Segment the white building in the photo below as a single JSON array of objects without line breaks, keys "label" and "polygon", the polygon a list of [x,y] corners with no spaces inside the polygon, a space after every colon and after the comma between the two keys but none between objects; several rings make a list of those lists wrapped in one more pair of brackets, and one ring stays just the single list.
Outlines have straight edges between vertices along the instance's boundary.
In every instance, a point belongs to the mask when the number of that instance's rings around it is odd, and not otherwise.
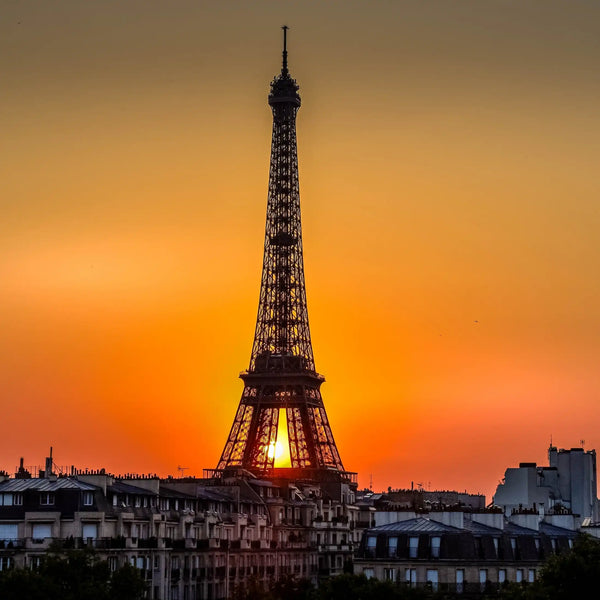
[{"label": "white building", "polygon": [[532,510],[540,514],[568,512],[579,516],[581,522],[588,524],[597,522],[599,518],[598,510],[596,463],[596,450],[585,451],[583,448],[559,449],[551,445],[548,452],[549,458],[549,466],[538,466],[534,463],[520,463],[519,468],[508,468],[505,473],[504,481],[498,485],[493,501],[495,505],[503,508],[506,515],[510,515],[514,511]]}]

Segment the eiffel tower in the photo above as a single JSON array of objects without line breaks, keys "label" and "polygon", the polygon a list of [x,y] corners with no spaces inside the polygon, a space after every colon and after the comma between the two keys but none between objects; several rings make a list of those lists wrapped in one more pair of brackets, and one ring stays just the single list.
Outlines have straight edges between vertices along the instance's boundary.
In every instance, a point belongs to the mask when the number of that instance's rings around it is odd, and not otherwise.
[{"label": "eiffel tower", "polygon": [[[316,372],[309,327],[304,276],[295,116],[301,104],[299,87],[288,71],[287,54],[287,27],[283,26],[283,59],[281,72],[272,81],[268,102],[272,110],[273,122],[263,267],[257,321],[249,368],[240,375],[245,387],[216,472],[248,471],[254,474],[268,475],[287,470],[297,476],[320,479],[334,474],[345,476],[356,475],[345,472],[331,429],[320,392],[324,377]],[[286,418],[291,469],[274,469],[276,443],[280,414]]]}]

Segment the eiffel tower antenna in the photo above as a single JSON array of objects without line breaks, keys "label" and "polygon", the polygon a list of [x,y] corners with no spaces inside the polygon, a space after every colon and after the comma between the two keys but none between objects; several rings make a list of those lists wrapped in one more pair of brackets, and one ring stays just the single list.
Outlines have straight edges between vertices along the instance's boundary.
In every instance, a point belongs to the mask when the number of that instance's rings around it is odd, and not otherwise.
[{"label": "eiffel tower antenna", "polygon": [[283,41],[283,54],[282,69],[282,73],[288,74],[287,56],[287,31],[289,27],[285,25],[282,28],[284,34]]},{"label": "eiffel tower antenna", "polygon": [[272,139],[263,262],[257,319],[249,366],[240,376],[244,383],[244,390],[216,472],[240,470],[258,474],[268,474],[274,469],[278,427],[280,415],[286,420],[291,471],[302,470],[302,476],[319,478],[324,472],[353,475],[345,472],[329,423],[320,391],[324,378],[316,372],[309,326],[304,273],[296,133],[296,116],[301,104],[299,87],[288,71],[287,40],[288,26],[283,26],[283,57],[281,73],[272,80],[268,101],[273,115]]}]

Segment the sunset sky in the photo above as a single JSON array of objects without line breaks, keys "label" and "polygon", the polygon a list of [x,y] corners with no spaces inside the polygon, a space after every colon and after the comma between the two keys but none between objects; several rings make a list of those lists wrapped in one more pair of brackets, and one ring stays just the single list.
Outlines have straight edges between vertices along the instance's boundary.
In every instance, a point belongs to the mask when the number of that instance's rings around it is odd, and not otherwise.
[{"label": "sunset sky", "polygon": [[263,244],[271,129],[267,97],[270,81],[280,68],[282,24],[288,24],[289,69],[298,82],[303,103],[297,121],[308,307],[317,369],[327,378],[321,390],[344,466],[376,489],[417,486],[492,494],[505,469],[526,460],[546,464],[548,443],[600,449],[600,3],[592,1],[464,0],[277,1],[119,0],[0,0],[0,467],[12,472],[22,455],[26,465],[40,465],[52,445],[56,464],[131,472],[197,475],[217,465],[243,389],[237,374],[248,367],[257,309]]}]

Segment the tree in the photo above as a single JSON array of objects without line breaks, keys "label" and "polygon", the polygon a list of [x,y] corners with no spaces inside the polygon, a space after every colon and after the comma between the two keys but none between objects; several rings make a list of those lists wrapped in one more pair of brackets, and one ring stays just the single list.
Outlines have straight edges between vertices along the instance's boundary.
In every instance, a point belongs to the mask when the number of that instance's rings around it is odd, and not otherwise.
[{"label": "tree", "polygon": [[531,584],[523,585],[514,584],[508,587],[503,597],[509,600],[596,600],[600,583],[600,541],[586,534],[577,536],[572,550],[550,556],[541,569],[537,581]]},{"label": "tree", "polygon": [[109,587],[109,594],[110,600],[137,600],[143,598],[147,587],[146,583],[142,577],[140,570],[130,565],[126,565],[114,571],[111,577]]},{"label": "tree", "polygon": [[56,548],[43,557],[39,567],[34,569],[16,569],[0,572],[0,599],[5,600],[140,600],[144,597],[146,586],[138,570],[127,565],[118,569],[111,575],[106,561],[101,560],[90,550],[69,550],[64,554]]},{"label": "tree", "polygon": [[317,595],[318,600],[416,600],[436,597],[435,593],[429,590],[415,589],[408,587],[401,587],[390,581],[381,581],[372,578],[368,579],[363,575],[342,574],[325,580],[319,587]]}]

